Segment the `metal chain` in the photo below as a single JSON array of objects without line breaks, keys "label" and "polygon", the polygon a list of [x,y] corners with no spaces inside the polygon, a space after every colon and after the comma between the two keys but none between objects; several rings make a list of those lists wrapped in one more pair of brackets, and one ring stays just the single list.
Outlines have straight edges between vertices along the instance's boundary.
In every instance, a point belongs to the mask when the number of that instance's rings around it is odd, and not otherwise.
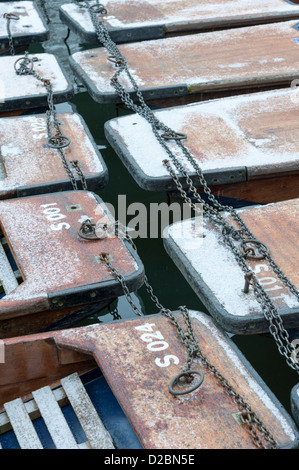
[{"label": "metal chain", "polygon": [[[189,312],[186,306],[180,306],[179,309],[183,317],[186,329],[186,332],[171,310],[167,309],[160,303],[151,286],[145,274],[145,283],[146,289],[151,299],[158,309],[174,326],[177,332],[178,338],[185,347],[187,354],[186,364],[184,370],[171,382],[173,383],[179,377],[184,377],[185,381],[184,385],[188,384],[192,381],[195,374],[202,374],[202,380],[186,391],[178,392],[170,389],[174,395],[189,393],[197,388],[201,385],[204,375],[196,370],[191,370],[195,359],[199,359],[201,363],[217,380],[238,407],[240,411],[240,421],[246,428],[252,439],[255,446],[259,448],[266,449],[269,444],[272,449],[278,449],[279,447],[271,432],[266,427],[251,408],[250,406],[228,381],[201,351],[198,339],[194,331]],[[124,278],[113,265],[111,261],[108,253],[100,253],[101,260],[120,283],[123,289],[124,293],[134,312],[139,316],[144,316],[133,300]],[[127,240],[135,251],[138,251],[135,244],[124,226],[116,221],[115,224],[105,225],[105,228],[107,236],[113,233],[118,236]],[[93,224],[93,229],[95,234],[97,224]],[[90,220],[87,225],[90,227]],[[100,228],[103,229],[102,223]]]},{"label": "metal chain", "polygon": [[[62,134],[54,103],[53,86],[49,79],[46,79],[40,76],[34,69],[35,58],[29,58],[27,51],[24,57],[19,58],[14,64],[15,70],[17,75],[30,75],[41,81],[47,92],[47,98],[48,110],[46,114],[47,136],[48,134],[47,145],[51,148],[56,149],[59,154],[63,166],[71,182],[73,190],[77,190],[78,188],[76,180],[64,153],[64,148],[68,147],[71,143],[70,139]],[[87,190],[87,186],[86,179],[80,167],[80,162],[77,160],[70,162],[72,166],[80,178],[83,190]],[[54,129],[55,134],[52,134],[52,126]]]},{"label": "metal chain", "polygon": [[13,39],[11,31],[11,21],[17,21],[21,18],[16,14],[12,13],[6,13],[2,16],[7,20],[6,28],[7,26],[7,33],[9,42],[9,46],[10,52],[12,56],[15,55],[15,51]]},{"label": "metal chain", "polygon": [[[292,358],[296,357],[294,344],[290,343],[288,331],[284,328],[282,320],[277,309],[256,276],[247,263],[247,257],[236,245],[236,241],[241,245],[252,239],[262,258],[267,260],[280,280],[299,301],[299,292],[275,262],[268,252],[263,249],[261,242],[256,239],[240,216],[233,207],[221,204],[212,193],[200,168],[194,157],[182,142],[187,137],[174,131],[159,120],[145,102],[142,94],[135,80],[130,73],[126,60],[110,37],[109,33],[99,16],[107,13],[106,8],[97,1],[92,5],[86,1],[74,0],[78,5],[83,6],[88,10],[99,41],[104,46],[108,53],[108,59],[115,64],[116,70],[110,81],[116,92],[127,108],[140,115],[148,121],[156,138],[168,155],[171,162],[164,163],[175,183],[178,190],[185,201],[197,211],[196,207],[184,189],[171,165],[172,163],[176,169],[184,178],[193,197],[203,205],[205,215],[212,221],[221,227],[224,241],[231,249],[246,278],[250,276],[254,294],[261,306],[263,313],[269,324],[269,330],[276,342],[279,351],[285,358],[288,365],[299,373],[299,364]],[[192,164],[204,193],[208,197],[209,204],[200,196],[185,168],[167,143],[168,140],[173,140],[179,148],[185,158]],[[137,95],[135,102],[129,93],[120,82],[119,78],[121,74],[125,74],[132,86],[132,90]],[[223,211],[228,212],[238,226],[237,229],[228,223],[220,213]]]}]

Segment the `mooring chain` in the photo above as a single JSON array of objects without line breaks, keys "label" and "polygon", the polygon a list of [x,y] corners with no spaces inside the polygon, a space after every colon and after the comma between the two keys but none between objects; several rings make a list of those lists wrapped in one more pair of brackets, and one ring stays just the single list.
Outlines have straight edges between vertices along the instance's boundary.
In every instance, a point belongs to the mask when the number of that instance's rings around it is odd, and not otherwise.
[{"label": "mooring chain", "polygon": [[9,47],[11,55],[15,55],[15,51],[13,39],[11,31],[11,21],[18,21],[20,18],[17,14],[13,13],[4,13],[3,16],[7,21],[6,25],[7,29],[8,40],[9,42]]},{"label": "mooring chain", "polygon": [[[56,149],[59,154],[63,166],[71,182],[73,190],[78,190],[77,182],[71,169],[70,164],[81,180],[82,188],[83,190],[87,190],[87,186],[86,179],[81,168],[80,163],[78,160],[68,162],[65,155],[64,150],[66,148],[71,144],[71,140],[67,136],[63,136],[54,103],[53,87],[51,81],[40,76],[34,69],[34,63],[39,59],[35,58],[29,58],[26,52],[24,57],[20,57],[14,64],[15,71],[17,75],[31,75],[41,82],[46,89],[47,93],[47,98],[48,110],[46,113],[47,137],[47,146],[50,148]],[[52,132],[52,127],[54,130],[54,135]]]},{"label": "mooring chain", "polygon": [[[132,76],[128,67],[127,61],[111,38],[102,18],[107,14],[107,9],[97,1],[93,4],[76,0],[77,5],[83,6],[88,10],[99,41],[107,51],[109,60],[115,64],[116,70],[110,81],[117,94],[126,107],[146,119],[149,123],[156,138],[169,157],[164,163],[176,185],[178,190],[183,198],[194,210],[198,210],[179,181],[177,174],[181,174],[186,182],[189,190],[195,200],[201,203],[205,214],[210,220],[220,226],[225,243],[230,247],[243,271],[246,284],[249,273],[252,277],[250,284],[253,286],[253,291],[269,324],[269,330],[275,339],[279,352],[284,355],[287,363],[291,368],[299,372],[299,363],[295,360],[296,352],[294,344],[290,342],[288,332],[284,327],[278,311],[265,290],[248,264],[248,249],[245,254],[239,247],[243,244],[248,244],[248,240],[254,240],[255,248],[254,253],[258,252],[263,258],[267,260],[280,280],[299,301],[299,294],[298,290],[281,270],[267,250],[263,250],[261,242],[256,239],[235,209],[230,206],[221,204],[212,193],[200,167],[194,157],[183,143],[186,139],[186,135],[175,132],[158,119],[146,103],[136,81]],[[192,165],[196,173],[199,183],[208,199],[209,204],[200,196],[191,178],[169,145],[168,141],[173,141],[179,148],[184,156]],[[119,81],[121,74],[125,74],[131,84],[132,89],[129,93]],[[220,213],[224,211],[228,213],[238,225],[237,229],[228,223]],[[138,99],[134,101],[131,95],[132,90]],[[237,241],[239,248],[235,245]]]},{"label": "mooring chain", "polygon": [[[173,378],[169,385],[169,390],[172,395],[179,396],[188,394],[196,390],[204,382],[204,374],[198,370],[193,368],[194,361],[198,359],[203,367],[213,374],[219,383],[237,406],[240,413],[240,423],[245,426],[255,446],[264,449],[270,447],[277,450],[279,447],[272,434],[266,427],[244,399],[202,352],[199,343],[198,339],[195,333],[189,311],[186,306],[180,306],[179,309],[184,320],[185,330],[172,311],[162,305],[154,292],[153,288],[150,284],[146,274],[144,274],[144,283],[148,294],[160,313],[166,317],[175,328],[180,342],[184,345],[187,355],[185,366],[182,371]],[[93,223],[90,219],[86,219],[81,225],[78,234],[81,239],[90,241],[99,240],[111,236],[116,236],[126,240],[137,253],[137,248],[132,238],[127,232],[127,228],[118,221],[111,223],[105,222]],[[100,259],[119,282],[126,298],[137,316],[143,316],[143,314],[134,301],[125,280],[124,276],[113,265],[112,259],[109,253],[103,252],[99,254]]]}]

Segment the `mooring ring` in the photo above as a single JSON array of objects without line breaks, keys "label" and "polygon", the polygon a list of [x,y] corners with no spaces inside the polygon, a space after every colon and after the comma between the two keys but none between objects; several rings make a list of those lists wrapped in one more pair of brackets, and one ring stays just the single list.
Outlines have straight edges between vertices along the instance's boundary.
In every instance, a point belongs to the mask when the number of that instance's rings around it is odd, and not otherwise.
[{"label": "mooring ring", "polygon": [[[47,142],[48,147],[58,149],[64,148],[70,145],[71,141],[70,140],[67,136],[60,135],[58,136],[53,136],[48,139]],[[60,141],[60,143],[57,142]]]},{"label": "mooring ring", "polygon": [[19,20],[20,18],[17,14],[11,13],[4,13],[3,17],[8,20]]},{"label": "mooring ring", "polygon": [[[265,258],[269,253],[269,248],[263,243],[256,239],[252,238],[251,239],[243,240],[241,244],[241,249],[244,255],[244,257],[253,260],[260,260]],[[253,244],[258,246],[256,247],[262,246],[265,251],[264,255],[262,252],[260,255],[256,254],[253,248],[251,249],[245,249],[244,245],[248,244],[249,243]],[[248,253],[252,251],[252,254]]]},{"label": "mooring ring", "polygon": [[[169,385],[169,389],[170,393],[176,396],[177,395],[184,395],[190,393],[194,391],[202,384],[204,379],[204,375],[200,371],[194,370],[187,370],[189,371],[184,371],[180,373],[176,376],[174,378]],[[183,390],[175,390],[174,387],[178,382],[181,377],[191,376],[192,375],[199,375],[200,377],[199,381],[197,382],[191,387],[187,389]]]},{"label": "mooring ring", "polygon": [[26,61],[26,62],[30,63],[30,69],[23,72],[24,74],[27,73],[31,73],[33,71],[34,63],[32,59],[25,56],[16,60],[14,64],[14,68],[17,74],[18,74],[22,73],[17,67],[18,62],[22,61]]},{"label": "mooring ring", "polygon": [[99,14],[105,15],[109,13],[108,12],[106,8],[101,4],[95,4],[91,6],[90,7],[90,8],[94,13]]}]

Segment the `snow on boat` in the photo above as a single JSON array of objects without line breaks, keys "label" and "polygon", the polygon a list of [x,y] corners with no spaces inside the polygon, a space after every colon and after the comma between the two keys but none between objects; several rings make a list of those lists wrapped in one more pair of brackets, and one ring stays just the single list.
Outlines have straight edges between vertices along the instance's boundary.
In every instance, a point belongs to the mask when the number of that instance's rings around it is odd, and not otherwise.
[{"label": "snow on boat", "polygon": [[[46,114],[36,114],[32,115],[4,118],[0,119],[0,199],[5,199],[71,189],[71,181],[65,169],[58,150],[48,145],[47,119]],[[75,113],[64,113],[57,116],[63,134],[70,140],[70,144],[65,150],[65,158],[72,170],[75,178],[80,189],[79,177],[72,166],[72,162],[77,162],[85,178],[88,189],[97,191],[106,185],[108,180],[108,170],[102,157],[82,117]]]},{"label": "snow on boat", "polygon": [[[38,80],[35,76],[26,74],[19,76],[16,72],[25,56],[19,55],[14,56],[8,56],[0,57],[0,118],[2,112],[21,110],[23,111],[28,109],[46,107],[48,103],[47,100],[47,91],[42,82]],[[50,80],[53,87],[53,98],[55,104],[71,100],[74,94],[73,86],[70,80],[66,76],[60,65],[58,60],[54,55],[45,53],[40,53],[36,54],[30,54],[25,58],[28,63],[28,67],[35,70],[43,79]]]},{"label": "snow on boat", "polygon": [[[164,244],[167,252],[211,314],[226,331],[237,334],[252,334],[265,333],[269,331],[269,324],[263,314],[262,308],[255,296],[251,286],[246,293],[244,274],[233,253],[222,241],[222,236],[220,228],[205,220],[199,223],[194,218],[178,222],[167,228],[164,235]],[[284,273],[298,289],[299,284],[298,273],[298,235],[299,231],[298,218],[299,200],[295,199],[261,206],[256,206],[239,209],[238,213],[257,239],[267,246],[272,257]],[[266,259],[248,259],[248,263],[277,309],[281,317],[285,328],[298,328],[299,324],[298,316],[299,308],[298,300],[281,281]]]},{"label": "snow on boat", "polygon": [[0,54],[6,53],[10,54],[10,41],[12,41],[12,47],[17,50],[22,46],[28,46],[33,43],[39,43],[47,40],[49,36],[49,30],[39,9],[36,3],[31,1],[5,1],[0,3]]},{"label": "snow on boat", "polygon": [[[86,191],[72,191],[0,201],[0,216],[2,232],[1,253],[1,279],[2,293],[0,297],[0,337],[5,337],[13,331],[25,329],[27,333],[39,331],[49,326],[69,314],[87,305],[100,302],[106,306],[114,299],[123,294],[120,283],[101,261],[100,255],[103,251],[108,254],[117,270],[124,278],[130,291],[136,291],[143,283],[143,266],[139,258],[126,241],[117,236],[107,236],[103,226],[114,223],[112,217],[103,202],[93,193]],[[100,234],[98,238],[88,239],[89,232],[82,231],[82,225],[93,221],[99,224]],[[15,271],[20,274],[17,279]],[[41,329],[41,318],[44,319]]]},{"label": "snow on boat", "polygon": [[[263,92],[208,101],[155,111],[155,115],[160,121],[180,135],[186,136],[184,144],[202,170],[205,177],[214,194],[244,200],[265,203],[294,198],[299,196],[298,132],[297,123],[299,116],[298,106],[299,96],[296,88]],[[105,136],[139,186],[145,190],[173,192],[177,191],[177,187],[163,162],[169,155],[158,141],[149,123],[140,115],[133,114],[113,119],[105,123]],[[174,141],[169,140],[168,145],[182,164],[195,185],[200,189],[200,182],[195,169],[176,145]],[[189,188],[185,178],[175,169],[180,182],[184,188]]]},{"label": "snow on boat", "polygon": [[[146,100],[158,104],[164,99],[171,98],[173,103],[181,104],[179,98],[197,101],[225,93],[232,95],[240,92],[251,91],[289,86],[294,79],[298,78],[297,60],[298,56],[298,23],[291,21],[189,35],[119,45],[119,50],[126,59],[131,73]],[[110,61],[104,48],[95,48],[71,54],[70,63],[75,73],[86,87],[93,99],[100,103],[121,103],[120,99],[110,81],[118,69],[114,59]],[[135,99],[135,93],[129,80],[125,74],[117,79]]]},{"label": "snow on boat", "polygon": [[[135,1],[119,0],[110,1],[104,0],[98,10],[100,20],[104,22],[113,41],[117,43],[155,39],[185,33],[204,31],[257,24],[299,18],[299,8],[296,2],[285,0],[269,0],[262,3],[257,0],[239,0],[235,1],[227,0],[222,0],[215,2],[204,0],[200,2],[196,0],[170,0],[166,1],[152,0]],[[91,44],[97,43],[97,38],[88,11],[82,1],[81,5],[70,3],[62,4],[60,8],[60,18],[70,29],[79,35],[82,41]],[[89,3],[94,6],[94,1]]]}]

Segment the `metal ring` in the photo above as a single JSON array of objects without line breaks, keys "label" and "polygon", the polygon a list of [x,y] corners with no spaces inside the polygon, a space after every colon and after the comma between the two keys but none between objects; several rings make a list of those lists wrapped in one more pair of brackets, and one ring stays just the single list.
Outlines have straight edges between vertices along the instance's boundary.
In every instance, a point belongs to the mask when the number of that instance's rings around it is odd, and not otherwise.
[{"label": "metal ring", "polygon": [[182,140],[187,139],[187,135],[182,133],[165,133],[160,136],[166,140]]},{"label": "metal ring", "polygon": [[[69,138],[65,136],[61,135],[62,136],[53,136],[48,139],[47,142],[48,147],[58,149],[64,148],[70,145],[71,142]],[[58,143],[58,141],[59,140],[62,142]]]},{"label": "metal ring", "polygon": [[[269,248],[263,243],[256,239],[251,239],[243,240],[241,244],[241,248],[243,252],[245,258],[247,258],[253,260],[259,260],[264,259],[266,255],[269,255]],[[254,244],[258,246],[262,246],[264,248],[265,252],[264,254],[262,253],[259,255],[256,254],[253,248],[245,249],[244,245],[249,243]],[[249,252],[251,252],[254,254],[249,254]]]},{"label": "metal ring", "polygon": [[4,13],[3,17],[8,20],[19,20],[20,18],[17,14],[11,13]]},{"label": "metal ring", "polygon": [[104,15],[108,14],[108,12],[106,8],[101,4],[95,4],[91,6],[90,5],[90,9],[95,13],[101,14]]},{"label": "metal ring", "polygon": [[[204,379],[204,375],[199,371],[195,370],[190,370],[188,371],[184,371],[180,373],[173,379],[169,385],[169,391],[174,395],[184,395],[192,392],[198,388],[202,383]],[[183,391],[174,390],[174,386],[178,383],[179,379],[184,376],[189,376],[194,375],[198,375],[200,376],[200,380],[193,385],[193,386],[188,389],[182,390]]]},{"label": "metal ring", "polygon": [[30,71],[26,71],[28,74],[28,72],[32,72],[34,65],[33,61],[32,59],[25,56],[23,57],[22,57],[16,60],[14,64],[14,68],[17,73],[19,73],[19,69],[17,69],[17,66],[18,62],[23,61],[29,62],[31,67],[29,70]]}]

